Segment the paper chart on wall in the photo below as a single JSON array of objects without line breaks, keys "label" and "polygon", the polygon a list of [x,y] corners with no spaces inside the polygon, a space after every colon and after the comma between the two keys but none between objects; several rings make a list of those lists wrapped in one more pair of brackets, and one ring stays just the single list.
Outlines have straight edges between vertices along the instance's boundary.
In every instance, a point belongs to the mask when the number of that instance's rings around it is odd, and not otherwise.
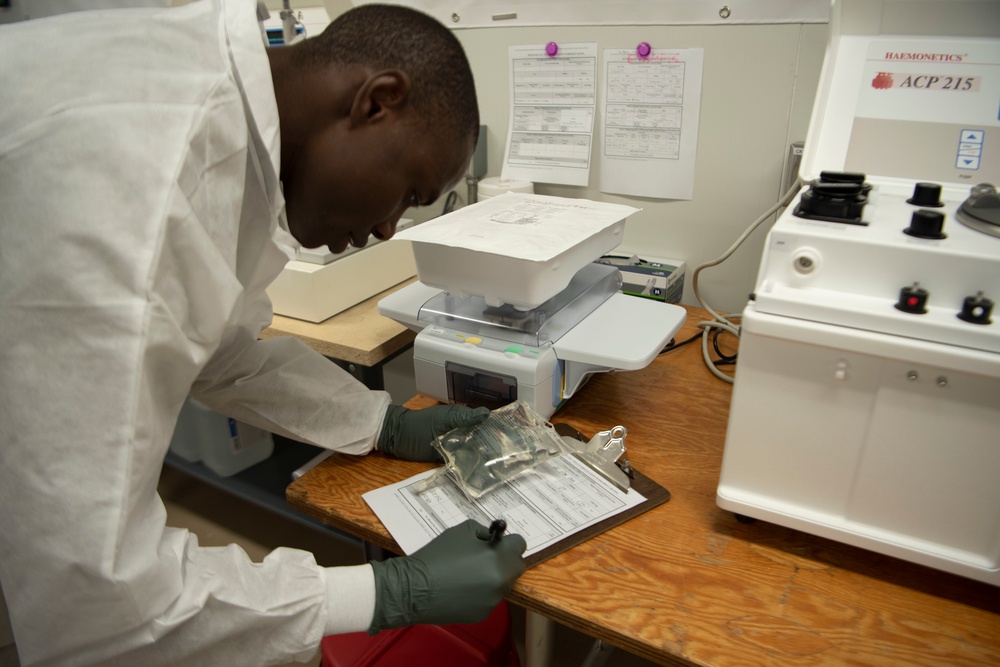
[{"label": "paper chart on wall", "polygon": [[545,45],[509,46],[510,121],[501,178],[544,183],[585,186],[589,183],[594,121],[597,99],[596,71],[597,67],[597,47],[595,43],[558,44],[554,55],[548,55]]},{"label": "paper chart on wall", "polygon": [[703,63],[703,49],[652,50],[647,57],[639,57],[634,49],[606,49],[603,58],[603,137],[600,155],[600,191],[609,193],[667,199],[693,199]]}]

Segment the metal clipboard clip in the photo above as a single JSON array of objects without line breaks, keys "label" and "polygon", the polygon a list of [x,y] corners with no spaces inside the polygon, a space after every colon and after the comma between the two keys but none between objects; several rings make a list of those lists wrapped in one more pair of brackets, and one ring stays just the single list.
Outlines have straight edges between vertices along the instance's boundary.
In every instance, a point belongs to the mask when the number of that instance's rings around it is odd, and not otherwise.
[{"label": "metal clipboard clip", "polygon": [[562,434],[563,439],[573,450],[575,456],[625,493],[629,490],[634,475],[628,460],[625,439],[628,431],[624,426],[618,425],[606,431],[599,432],[588,442],[584,444],[580,438]]}]

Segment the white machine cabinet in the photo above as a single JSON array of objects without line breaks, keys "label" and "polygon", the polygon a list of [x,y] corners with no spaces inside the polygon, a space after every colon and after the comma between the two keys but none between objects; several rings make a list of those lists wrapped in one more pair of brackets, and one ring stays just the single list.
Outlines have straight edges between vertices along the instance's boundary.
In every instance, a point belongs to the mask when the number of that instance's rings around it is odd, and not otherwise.
[{"label": "white machine cabinet", "polygon": [[[992,185],[1000,185],[1000,2],[834,2],[829,46],[802,164],[802,178],[809,181],[769,232],[754,293],[744,312],[738,364],[717,502],[723,508],[1000,586],[1000,314],[992,306],[1000,297],[1000,199]],[[912,32],[933,24],[934,34]]]}]

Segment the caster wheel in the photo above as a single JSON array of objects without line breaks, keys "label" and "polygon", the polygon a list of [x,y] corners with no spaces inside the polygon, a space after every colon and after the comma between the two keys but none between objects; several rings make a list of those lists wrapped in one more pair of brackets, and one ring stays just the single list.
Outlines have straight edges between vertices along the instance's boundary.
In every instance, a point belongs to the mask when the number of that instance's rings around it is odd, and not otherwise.
[{"label": "caster wheel", "polygon": [[737,513],[734,513],[734,517],[737,522],[744,524],[751,524],[755,523],[758,519]]}]

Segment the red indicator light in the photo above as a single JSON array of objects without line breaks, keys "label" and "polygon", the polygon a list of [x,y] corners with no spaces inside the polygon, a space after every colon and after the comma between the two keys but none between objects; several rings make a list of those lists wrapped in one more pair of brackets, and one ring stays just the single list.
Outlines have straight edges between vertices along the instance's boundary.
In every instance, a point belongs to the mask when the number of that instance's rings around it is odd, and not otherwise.
[{"label": "red indicator light", "polygon": [[919,302],[918,298],[914,296],[910,296],[907,300],[907,304],[912,307],[916,306]]}]

